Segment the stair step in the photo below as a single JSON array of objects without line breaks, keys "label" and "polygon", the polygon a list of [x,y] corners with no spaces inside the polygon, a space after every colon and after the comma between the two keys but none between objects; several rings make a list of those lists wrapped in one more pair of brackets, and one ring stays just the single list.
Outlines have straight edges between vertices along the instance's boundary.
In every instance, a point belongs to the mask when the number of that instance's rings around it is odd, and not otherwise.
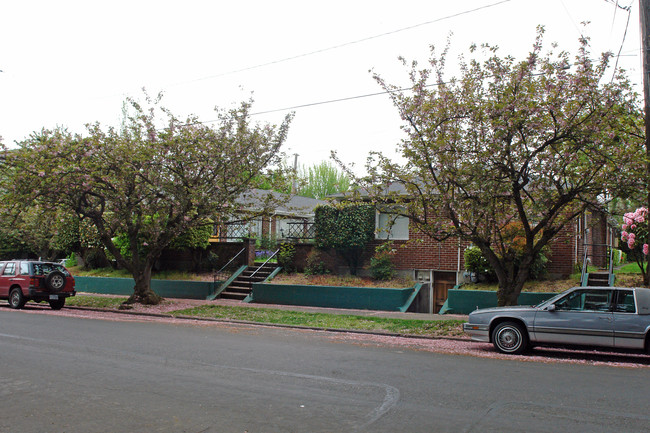
[{"label": "stair step", "polygon": [[233,281],[231,283],[219,296],[221,298],[242,300],[252,293],[252,284],[258,282],[265,280],[278,266],[275,264],[271,264],[261,267],[261,264],[258,264],[254,267],[250,267],[247,269]]},{"label": "stair step", "polygon": [[228,291],[235,292],[247,292],[247,293],[251,291],[251,287],[247,286],[237,286],[229,285],[226,290]]},{"label": "stair step", "polygon": [[609,286],[610,277],[609,273],[597,272],[599,273],[591,273],[588,275],[587,286]]},{"label": "stair step", "polygon": [[245,299],[247,295],[237,293],[223,292],[220,294],[220,298],[226,299],[241,300]]}]

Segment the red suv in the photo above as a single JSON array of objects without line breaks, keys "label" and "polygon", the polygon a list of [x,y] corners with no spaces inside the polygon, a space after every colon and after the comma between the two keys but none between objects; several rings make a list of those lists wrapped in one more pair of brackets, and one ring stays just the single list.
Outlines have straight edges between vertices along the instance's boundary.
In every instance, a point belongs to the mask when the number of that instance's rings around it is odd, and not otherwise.
[{"label": "red suv", "polygon": [[58,311],[65,305],[65,298],[76,295],[74,278],[64,266],[58,263],[41,261],[19,260],[0,262],[0,299],[8,299],[11,308],[20,309],[30,300],[37,302],[48,301],[51,308]]}]

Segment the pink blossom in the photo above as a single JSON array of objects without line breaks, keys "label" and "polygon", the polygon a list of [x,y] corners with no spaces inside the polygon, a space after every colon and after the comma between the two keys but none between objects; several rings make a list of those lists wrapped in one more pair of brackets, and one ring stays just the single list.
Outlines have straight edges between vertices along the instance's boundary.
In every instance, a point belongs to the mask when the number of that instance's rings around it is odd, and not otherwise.
[{"label": "pink blossom", "polygon": [[629,249],[633,249],[635,244],[633,239],[629,238],[627,244]]},{"label": "pink blossom", "polygon": [[628,229],[628,225],[627,224],[623,224],[622,226],[622,230],[625,231]]},{"label": "pink blossom", "polygon": [[643,253],[644,255],[648,255],[650,251],[650,248],[648,244],[643,244]]},{"label": "pink blossom", "polygon": [[624,243],[625,242],[627,241],[628,234],[625,230],[623,231],[622,231],[621,235],[621,239]]},{"label": "pink blossom", "polygon": [[636,224],[632,224],[630,227],[630,229],[631,229],[633,230],[637,228]]}]

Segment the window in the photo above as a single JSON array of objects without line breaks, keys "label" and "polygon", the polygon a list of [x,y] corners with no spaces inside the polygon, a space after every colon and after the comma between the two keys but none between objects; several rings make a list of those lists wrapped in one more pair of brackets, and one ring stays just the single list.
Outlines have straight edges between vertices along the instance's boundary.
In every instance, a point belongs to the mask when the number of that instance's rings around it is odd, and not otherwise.
[{"label": "window", "polygon": [[29,275],[29,263],[27,262],[21,262],[20,265],[20,275]]},{"label": "window", "polygon": [[635,303],[634,294],[632,290],[618,290],[617,301],[615,309],[616,312],[632,313],[636,313],[636,308]]},{"label": "window", "polygon": [[376,218],[376,239],[405,240],[409,240],[409,218],[392,213],[378,212]]},{"label": "window", "polygon": [[15,263],[13,262],[9,262],[5,267],[3,273],[3,275],[15,275]]},{"label": "window", "polygon": [[583,290],[577,290],[569,294],[555,303],[556,309],[559,311],[598,311],[603,312],[610,311],[610,307],[613,293],[611,290],[593,290],[585,289]]}]

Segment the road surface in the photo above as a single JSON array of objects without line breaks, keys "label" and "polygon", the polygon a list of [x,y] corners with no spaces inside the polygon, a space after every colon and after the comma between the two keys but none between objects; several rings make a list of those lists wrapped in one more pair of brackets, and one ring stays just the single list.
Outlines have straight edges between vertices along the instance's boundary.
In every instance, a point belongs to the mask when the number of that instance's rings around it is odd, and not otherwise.
[{"label": "road surface", "polygon": [[15,311],[2,308],[0,312],[0,381],[0,432],[383,432],[581,432],[637,432],[650,430],[647,394],[650,384],[648,367],[624,368],[601,365],[560,364],[442,354],[323,332],[220,324],[108,321]]}]

